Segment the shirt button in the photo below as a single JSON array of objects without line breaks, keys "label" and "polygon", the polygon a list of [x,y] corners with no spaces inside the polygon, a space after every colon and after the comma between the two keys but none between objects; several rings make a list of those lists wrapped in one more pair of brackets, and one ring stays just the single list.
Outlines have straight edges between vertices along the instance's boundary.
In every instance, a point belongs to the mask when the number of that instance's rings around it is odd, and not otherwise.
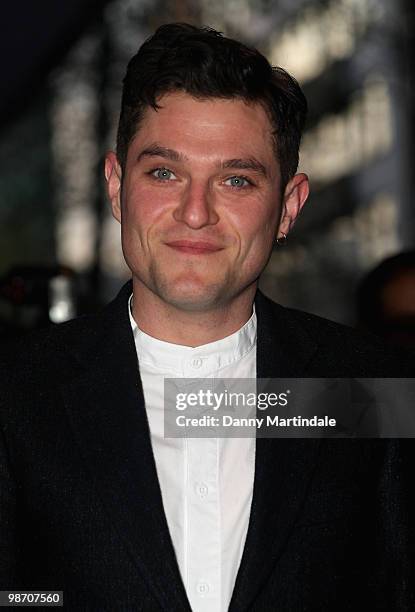
[{"label": "shirt button", "polygon": [[197,485],[197,492],[201,498],[205,498],[208,494],[209,490],[207,485],[205,483],[201,483]]},{"label": "shirt button", "polygon": [[197,591],[200,596],[203,596],[209,593],[210,587],[208,583],[204,582],[199,582],[197,585]]},{"label": "shirt button", "polygon": [[202,365],[202,359],[198,358],[196,358],[192,361],[192,365],[195,369],[199,369]]}]

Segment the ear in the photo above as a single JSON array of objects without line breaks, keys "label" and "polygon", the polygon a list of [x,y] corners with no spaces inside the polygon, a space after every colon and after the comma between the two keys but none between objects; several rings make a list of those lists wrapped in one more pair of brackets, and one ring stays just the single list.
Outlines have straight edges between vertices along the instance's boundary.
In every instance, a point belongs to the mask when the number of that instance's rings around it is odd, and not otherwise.
[{"label": "ear", "polygon": [[111,151],[107,153],[105,160],[105,177],[107,184],[107,192],[111,203],[112,213],[115,219],[117,219],[121,224],[121,184],[122,172],[115,153]]},{"label": "ear", "polygon": [[286,187],[283,198],[280,224],[279,225],[277,238],[281,238],[289,233],[306,201],[309,194],[309,182],[307,174],[300,173],[291,178]]}]

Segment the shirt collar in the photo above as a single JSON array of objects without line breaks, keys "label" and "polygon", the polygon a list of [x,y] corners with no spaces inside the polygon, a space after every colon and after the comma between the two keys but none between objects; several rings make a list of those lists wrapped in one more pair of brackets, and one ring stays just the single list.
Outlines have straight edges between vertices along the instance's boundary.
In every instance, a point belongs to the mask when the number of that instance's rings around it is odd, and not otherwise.
[{"label": "shirt collar", "polygon": [[207,377],[240,360],[256,346],[257,326],[257,319],[254,304],[252,316],[241,328],[229,336],[213,342],[196,347],[185,346],[171,343],[157,339],[140,330],[131,313],[132,294],[128,302],[128,310],[139,362],[163,373],[171,373],[181,376],[185,373],[189,376],[189,367],[195,377]]}]

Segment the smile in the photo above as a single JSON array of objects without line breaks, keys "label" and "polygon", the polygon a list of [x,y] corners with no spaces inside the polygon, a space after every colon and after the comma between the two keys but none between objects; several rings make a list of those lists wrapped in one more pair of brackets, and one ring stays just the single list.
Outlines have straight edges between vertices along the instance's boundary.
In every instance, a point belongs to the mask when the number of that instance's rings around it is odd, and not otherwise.
[{"label": "smile", "polygon": [[209,242],[203,241],[178,240],[166,243],[169,247],[174,249],[180,252],[190,254],[208,254],[216,252],[221,250],[224,248]]}]

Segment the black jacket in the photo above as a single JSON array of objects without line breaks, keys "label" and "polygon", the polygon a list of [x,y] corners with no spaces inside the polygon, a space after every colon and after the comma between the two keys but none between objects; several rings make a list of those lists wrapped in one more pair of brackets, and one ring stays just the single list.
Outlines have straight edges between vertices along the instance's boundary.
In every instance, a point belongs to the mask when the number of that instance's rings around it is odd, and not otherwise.
[{"label": "black jacket", "polygon": [[[126,308],[132,285],[126,284],[117,298],[98,315],[81,318],[26,338],[12,351],[8,351],[1,369],[0,508],[0,589],[64,590],[64,610],[184,612],[190,610],[168,530],[150,441],[135,348]],[[247,539],[229,610],[267,612],[370,610],[414,610],[413,533],[414,513],[408,493],[413,440],[303,439],[257,439],[254,489]],[[375,340],[362,340],[358,332],[308,314],[284,308],[257,293],[256,304],[258,323],[257,377],[350,377],[413,376],[412,366],[404,366]]]}]

